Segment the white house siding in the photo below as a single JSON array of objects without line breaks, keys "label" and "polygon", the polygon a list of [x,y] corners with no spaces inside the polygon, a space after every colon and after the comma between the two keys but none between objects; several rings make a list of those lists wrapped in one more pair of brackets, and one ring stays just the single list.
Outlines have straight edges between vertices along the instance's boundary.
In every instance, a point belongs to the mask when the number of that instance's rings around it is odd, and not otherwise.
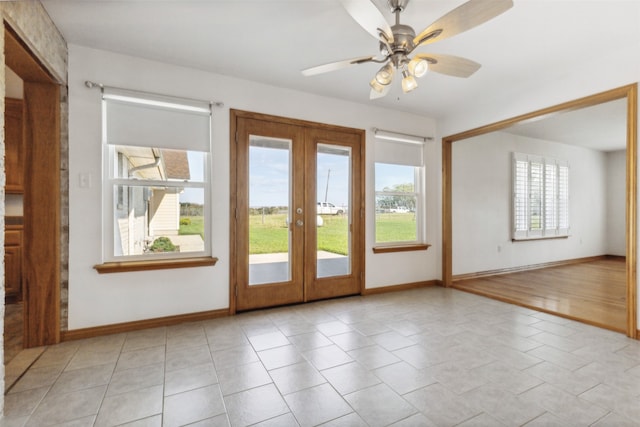
[{"label": "white house siding", "polygon": [[178,235],[180,210],[179,201],[179,194],[155,189],[152,196],[149,201],[149,216],[150,220],[149,233],[151,237],[166,236],[173,236]]}]

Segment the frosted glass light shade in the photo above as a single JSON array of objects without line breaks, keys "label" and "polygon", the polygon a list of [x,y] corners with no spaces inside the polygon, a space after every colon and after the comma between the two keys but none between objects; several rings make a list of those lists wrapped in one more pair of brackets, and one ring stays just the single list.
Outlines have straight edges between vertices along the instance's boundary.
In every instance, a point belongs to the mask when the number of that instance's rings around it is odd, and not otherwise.
[{"label": "frosted glass light shade", "polygon": [[370,99],[375,99],[383,97],[388,93],[390,89],[390,85],[382,85],[377,81],[375,77],[374,77],[370,83],[371,89],[370,95]]},{"label": "frosted glass light shade", "polygon": [[393,65],[388,61],[376,74],[375,78],[379,84],[384,85],[389,85],[393,79],[394,73],[394,69]]},{"label": "frosted glass light shade", "polygon": [[415,89],[418,85],[416,80],[414,76],[407,72],[403,73],[404,77],[402,81],[402,89],[404,93],[407,93]]},{"label": "frosted glass light shade", "polygon": [[428,69],[428,61],[419,57],[415,57],[409,62],[408,66],[409,72],[413,75],[418,78],[423,76],[427,73]]}]

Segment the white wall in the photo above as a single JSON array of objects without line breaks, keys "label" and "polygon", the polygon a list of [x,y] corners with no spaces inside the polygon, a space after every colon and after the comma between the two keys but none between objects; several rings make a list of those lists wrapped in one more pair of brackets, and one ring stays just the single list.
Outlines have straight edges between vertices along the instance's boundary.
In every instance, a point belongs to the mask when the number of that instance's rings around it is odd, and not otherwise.
[{"label": "white wall", "polygon": [[[574,146],[513,135],[505,132],[495,132],[453,143],[453,274],[461,274],[493,270],[570,259],[607,254],[607,153]],[[570,167],[570,238],[511,242],[512,218],[512,152],[517,152],[567,160]]]},{"label": "white wall", "polygon": [[[376,255],[372,254],[374,212],[372,170],[374,155],[372,127],[423,135],[435,135],[435,121],[429,118],[311,95],[214,74],[78,46],[69,45],[70,165],[69,330],[193,312],[227,308],[229,300],[229,108],[238,109],[363,129],[367,129],[366,220],[366,288],[438,279],[441,275],[439,249],[441,239],[439,221],[440,144],[430,143],[425,151],[427,176],[427,241],[434,246],[428,251]],[[92,266],[101,262],[101,127],[100,92],[84,87],[86,79],[108,85],[180,96],[224,102],[224,107],[214,110],[212,200],[217,201],[212,224],[213,255],[220,259],[216,266],[184,269],[98,275]],[[92,188],[80,188],[78,176],[82,173],[91,174]]]},{"label": "white wall", "polygon": [[607,210],[607,254],[611,255],[626,256],[626,234],[625,225],[626,205],[626,150],[620,150],[606,153],[607,169],[607,198],[606,202]]}]

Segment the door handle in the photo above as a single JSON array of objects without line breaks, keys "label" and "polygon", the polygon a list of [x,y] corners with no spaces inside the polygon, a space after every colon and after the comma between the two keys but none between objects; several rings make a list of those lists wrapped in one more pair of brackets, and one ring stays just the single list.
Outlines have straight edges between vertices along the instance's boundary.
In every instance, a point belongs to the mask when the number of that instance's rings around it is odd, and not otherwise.
[{"label": "door handle", "polygon": [[302,220],[298,219],[296,222],[296,225],[300,227],[304,225],[302,224],[304,224]]}]

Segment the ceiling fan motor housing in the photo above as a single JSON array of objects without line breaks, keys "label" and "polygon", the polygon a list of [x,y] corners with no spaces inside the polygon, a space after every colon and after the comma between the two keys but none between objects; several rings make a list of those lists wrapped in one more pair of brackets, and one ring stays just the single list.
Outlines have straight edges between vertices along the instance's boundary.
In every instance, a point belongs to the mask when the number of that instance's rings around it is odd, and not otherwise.
[{"label": "ceiling fan motor housing", "polygon": [[[413,41],[415,37],[415,32],[411,26],[401,24],[397,24],[391,27],[394,39],[392,43],[388,45],[383,42],[380,43],[380,51],[382,55],[389,58],[394,64],[397,67],[401,66],[408,61],[407,54],[413,50],[415,46]],[[389,52],[389,48],[391,48],[392,52]]]}]

